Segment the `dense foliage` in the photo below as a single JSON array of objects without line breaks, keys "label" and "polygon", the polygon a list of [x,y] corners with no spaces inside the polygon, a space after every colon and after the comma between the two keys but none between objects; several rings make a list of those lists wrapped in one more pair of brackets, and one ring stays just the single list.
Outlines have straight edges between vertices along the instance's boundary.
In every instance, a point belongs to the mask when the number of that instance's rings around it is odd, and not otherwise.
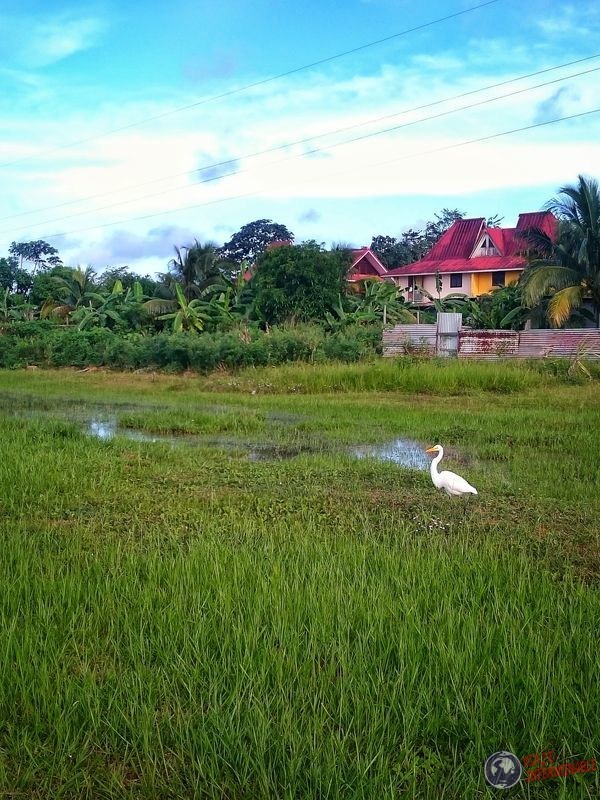
[{"label": "dense foliage", "polygon": [[312,325],[270,328],[268,332],[248,328],[234,332],[204,333],[200,336],[193,336],[184,331],[176,333],[160,333],[150,336],[137,333],[122,334],[106,328],[95,327],[88,329],[60,326],[43,320],[30,322],[12,322],[4,325],[4,333],[0,338],[0,368],[14,368],[28,365],[54,367],[73,366],[77,367],[102,366],[124,369],[154,368],[208,372],[218,367],[233,369],[249,366],[275,365],[291,361],[319,362],[329,359],[352,362],[380,352],[381,342],[381,325],[361,326],[357,324],[327,335],[321,326]]},{"label": "dense foliage", "polygon": [[[367,287],[361,299],[349,291],[346,279],[351,260],[348,250],[338,246],[328,251],[313,241],[294,246],[278,240],[294,238],[287,228],[265,219],[244,226],[224,249],[208,242],[177,247],[166,272],[154,278],[137,275],[126,268],[111,268],[98,276],[91,267],[74,269],[64,266],[54,248],[41,241],[15,245],[0,264],[0,367],[37,366],[103,366],[134,369],[145,368],[207,371],[219,367],[232,368],[331,359],[350,362],[375,354],[380,348],[382,322],[412,318],[399,292],[392,285]],[[257,256],[251,263],[238,259]]]},{"label": "dense foliage", "polygon": [[[530,233],[543,260],[532,263],[519,284],[503,287],[475,299],[459,294],[442,297],[429,296],[428,306],[409,304],[395,285],[375,279],[350,286],[347,279],[352,260],[349,246],[326,247],[314,241],[293,244],[294,234],[283,225],[265,219],[246,224],[223,246],[198,241],[176,248],[165,272],[155,277],[138,275],[125,267],[110,267],[98,276],[92,267],[65,267],[56,248],[41,240],[11,244],[8,255],[0,258],[0,366],[45,365],[209,370],[222,365],[229,368],[277,364],[285,361],[335,359],[350,362],[378,352],[382,325],[433,321],[439,311],[460,311],[466,326],[521,330],[528,321],[544,325],[546,313],[553,324],[578,323],[586,313],[585,304],[592,303],[597,319],[600,312],[599,255],[599,200],[597,182],[580,177],[578,187],[563,187],[562,196],[549,205],[560,218],[560,238],[554,244],[535,231]],[[371,246],[389,267],[420,257],[463,213],[457,209],[444,209],[420,231],[408,230],[399,238],[375,236]],[[496,217],[487,221],[493,225],[501,221]]]},{"label": "dense foliage", "polygon": [[245,225],[227,241],[219,251],[220,257],[224,260],[240,266],[245,262],[253,262],[265,252],[269,246],[279,242],[293,243],[295,236],[286,226],[267,219],[260,219]]},{"label": "dense foliage", "polygon": [[545,298],[549,298],[547,314],[551,323],[557,327],[565,324],[574,311],[586,314],[586,301],[591,307],[590,317],[600,326],[600,190],[597,181],[580,175],[576,185],[568,185],[561,188],[558,196],[546,204],[559,220],[559,233],[557,241],[552,241],[543,231],[530,230],[527,237],[532,245],[542,257],[535,260],[523,275],[524,295],[527,302],[533,306]]},{"label": "dense foliage", "polygon": [[299,320],[322,319],[327,311],[331,309],[339,296],[345,291],[347,274],[351,264],[351,258],[348,252],[343,250],[326,251],[314,241],[298,246],[281,246],[268,250],[259,260],[253,282],[256,293],[255,308],[259,316],[272,324],[292,318]]}]

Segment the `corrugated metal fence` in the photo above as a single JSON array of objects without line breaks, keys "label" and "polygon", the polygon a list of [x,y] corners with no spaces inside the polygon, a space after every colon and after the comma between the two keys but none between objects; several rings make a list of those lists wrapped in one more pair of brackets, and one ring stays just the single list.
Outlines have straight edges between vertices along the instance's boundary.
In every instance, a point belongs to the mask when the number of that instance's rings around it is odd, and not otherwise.
[{"label": "corrugated metal fence", "polygon": [[436,353],[437,328],[436,324],[426,324],[418,325],[399,325],[383,331],[383,355],[389,357],[408,354],[415,351],[432,354]]},{"label": "corrugated metal fence", "polygon": [[562,356],[569,357],[574,355],[579,351],[585,358],[600,358],[600,329],[586,329],[580,330],[566,329],[564,330],[536,330],[524,331],[519,334],[519,344],[518,353],[519,357],[540,357],[551,356],[558,357]]},{"label": "corrugated metal fence", "polygon": [[514,331],[494,330],[477,330],[461,329],[459,333],[459,343],[458,354],[459,358],[492,359],[518,357],[519,345],[519,333]]},{"label": "corrugated metal fence", "polygon": [[[490,359],[513,358],[571,357],[578,354],[587,359],[600,359],[600,329],[532,330],[518,332],[499,330],[474,330],[461,328],[458,333],[457,354],[459,358]],[[383,332],[383,355],[389,357],[416,352],[426,352],[431,354],[448,355],[448,351],[436,325],[400,325]]]}]

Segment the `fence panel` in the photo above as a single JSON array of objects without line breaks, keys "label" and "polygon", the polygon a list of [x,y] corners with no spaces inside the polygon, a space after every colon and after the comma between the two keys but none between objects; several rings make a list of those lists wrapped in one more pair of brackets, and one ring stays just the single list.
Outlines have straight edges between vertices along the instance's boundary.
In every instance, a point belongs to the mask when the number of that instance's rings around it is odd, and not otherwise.
[{"label": "fence panel", "polygon": [[412,325],[399,325],[383,331],[383,357],[392,357],[409,353],[417,349],[435,354],[436,350],[437,328],[436,324],[416,324]]},{"label": "fence panel", "polygon": [[518,356],[522,358],[559,357],[571,357],[580,352],[583,358],[600,358],[600,330],[590,329],[565,329],[563,330],[530,330],[521,332],[519,341]]},{"label": "fence panel", "polygon": [[[503,330],[473,330],[462,328],[458,334],[458,357],[462,359],[540,358],[547,357],[572,357],[578,354],[587,359],[600,359],[600,329],[589,329],[533,330],[518,332]],[[433,355],[448,355],[447,346],[444,341],[445,332],[441,332],[435,324],[425,325],[399,325],[383,331],[383,355],[388,358],[417,351],[429,353]]]},{"label": "fence panel", "polygon": [[469,358],[493,360],[503,358],[515,357],[518,352],[519,334],[513,331],[497,330],[476,330],[462,329],[459,333],[459,358]]}]

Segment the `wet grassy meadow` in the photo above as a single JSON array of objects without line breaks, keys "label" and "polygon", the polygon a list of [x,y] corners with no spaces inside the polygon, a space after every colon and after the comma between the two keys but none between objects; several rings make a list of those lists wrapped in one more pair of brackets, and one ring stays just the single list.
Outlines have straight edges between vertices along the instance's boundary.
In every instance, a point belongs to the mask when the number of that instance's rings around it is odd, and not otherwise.
[{"label": "wet grassy meadow", "polygon": [[[525,364],[379,363],[293,366],[205,376],[30,370],[0,372],[0,424],[5,452],[0,462],[0,671],[0,797],[258,798],[487,797],[499,791],[486,787],[482,766],[488,755],[502,749],[521,755],[554,748],[560,761],[600,757],[600,710],[598,638],[600,557],[600,383]],[[440,441],[448,452],[444,464],[477,486],[479,496],[453,500],[433,489],[422,450]],[[598,774],[519,785],[515,797],[598,797]]]}]

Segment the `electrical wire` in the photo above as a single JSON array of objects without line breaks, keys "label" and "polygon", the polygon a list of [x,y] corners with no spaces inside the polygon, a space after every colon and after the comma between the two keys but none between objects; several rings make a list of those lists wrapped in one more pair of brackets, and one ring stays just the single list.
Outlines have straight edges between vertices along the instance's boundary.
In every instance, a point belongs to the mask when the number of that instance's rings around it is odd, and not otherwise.
[{"label": "electrical wire", "polygon": [[[393,132],[425,122],[455,114],[497,101],[505,99],[573,78],[599,71],[600,67],[595,67],[584,71],[545,82],[466,105],[461,107],[407,122],[396,126],[360,135],[344,141],[332,144],[326,148],[318,147],[300,154],[293,154],[269,163],[267,167],[276,165],[289,160],[308,157],[325,149],[329,150],[388,133]],[[48,220],[21,228],[0,231],[0,235],[7,233],[13,234],[43,225],[84,216],[120,206],[153,198],[184,189],[190,188],[190,184],[185,184],[135,198],[119,201],[95,208]],[[245,173],[252,172],[253,168],[248,168],[235,170],[229,173],[213,176],[197,181],[195,185],[207,183]]]},{"label": "electrical wire", "polygon": [[[593,109],[529,125],[432,149],[421,151],[396,158],[364,165],[360,169],[372,168],[418,157],[437,153],[468,146],[518,133],[527,131],[566,121],[587,117],[600,112],[600,107]],[[86,227],[64,232],[45,235],[41,237],[45,240],[59,238],[79,233],[108,228],[117,225],[159,217],[171,213],[196,209],[234,200],[268,194],[271,188],[240,194],[166,210]],[[355,171],[353,170],[345,170],[323,176],[329,178]]]},{"label": "electrical wire", "polygon": [[226,98],[298,73],[302,71],[326,64],[338,59],[390,41],[464,15],[502,1],[503,0],[487,0],[485,2],[413,27],[388,36],[283,72],[192,103],[109,130],[99,134],[62,144],[50,149],[46,150],[8,162],[0,163],[0,169],[55,153],[61,150],[73,147],[110,136],[116,133],[136,127],[213,102]]},{"label": "electrical wire", "polygon": [[[209,164],[195,169],[175,173],[117,189],[77,198],[62,203],[0,217],[0,222],[84,202],[109,195],[114,196],[115,192],[122,192],[151,185],[175,178],[192,175],[212,169],[216,169],[245,160],[265,155],[358,128],[446,103],[543,74],[599,58],[600,53],[550,67],[483,87],[399,111],[328,131],[230,158],[226,160]],[[204,183],[237,173],[233,172],[196,182]],[[87,213],[100,209],[89,209]],[[134,202],[136,199],[122,202]],[[576,73],[575,77],[584,73]],[[57,220],[68,218],[63,216]]]}]

